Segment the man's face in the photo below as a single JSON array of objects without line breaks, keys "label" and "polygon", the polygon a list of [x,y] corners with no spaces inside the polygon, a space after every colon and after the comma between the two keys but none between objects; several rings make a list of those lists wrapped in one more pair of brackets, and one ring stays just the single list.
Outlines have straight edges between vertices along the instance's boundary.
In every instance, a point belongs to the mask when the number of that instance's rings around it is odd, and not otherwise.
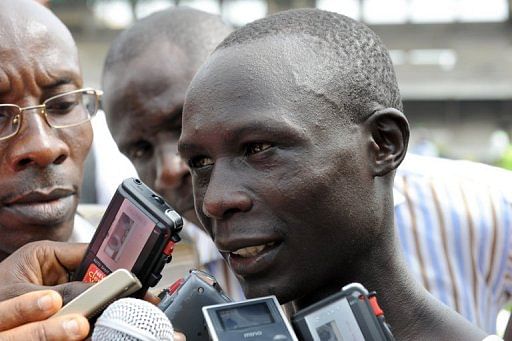
[{"label": "man's face", "polygon": [[[104,94],[103,102],[111,132],[121,152],[127,156],[134,165],[141,179],[158,192],[179,212],[192,222],[197,222],[194,206],[190,173],[185,163],[178,154],[177,144],[181,131],[181,117],[185,93],[195,71],[188,66],[186,54],[178,48],[159,42],[145,54],[107,71],[104,77]],[[131,72],[120,72],[118,68],[129,69]]]},{"label": "man's face", "polygon": [[[367,163],[366,133],[362,127],[345,118],[346,113],[336,113],[320,93],[322,86],[314,77],[316,66],[307,64],[317,56],[290,37],[286,40],[274,38],[217,51],[205,65],[193,81],[188,94],[184,111],[180,151],[191,167],[196,208],[200,220],[240,280],[248,297],[276,294],[282,303],[304,296],[336,279],[366,247],[371,239],[372,211],[375,207],[371,188],[372,176]],[[305,52],[297,58],[297,50]]]},{"label": "man's face", "polygon": [[[92,142],[92,130],[89,122],[71,128],[57,129],[51,128],[46,122],[40,110],[28,110],[23,113],[19,134],[0,142],[0,235],[0,253],[10,253],[27,242],[43,239],[66,240],[72,232],[74,215],[79,198],[83,164]],[[0,27],[0,104],[15,104],[23,107],[41,104],[46,99],[62,93],[80,88],[82,84],[76,49],[70,35],[56,18],[51,17],[50,12],[36,5],[24,3],[23,9],[1,9],[6,17],[1,20],[9,23]],[[26,13],[31,19],[17,17],[15,11]]]}]

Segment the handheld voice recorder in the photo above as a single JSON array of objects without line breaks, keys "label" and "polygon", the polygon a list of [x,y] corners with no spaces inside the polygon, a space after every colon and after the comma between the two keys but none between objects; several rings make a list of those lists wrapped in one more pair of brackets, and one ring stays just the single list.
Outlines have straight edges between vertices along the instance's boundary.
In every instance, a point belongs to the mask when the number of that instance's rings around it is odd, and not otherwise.
[{"label": "handheld voice recorder", "polygon": [[163,311],[172,323],[175,330],[182,332],[190,339],[199,341],[200,340],[209,341],[209,335],[206,327],[206,323],[201,310],[203,306],[231,302],[231,298],[227,297],[214,277],[207,273],[193,268],[185,279],[180,279],[160,294],[161,301],[158,307]]},{"label": "handheld voice recorder", "polygon": [[81,264],[72,279],[87,282],[97,282],[115,270],[123,268],[130,271],[142,282],[142,288],[134,295],[138,297],[142,296],[148,288],[156,285],[161,278],[161,271],[166,263],[171,261],[174,243],[180,240],[179,233],[183,224],[181,216],[163,199],[138,179],[130,178],[123,181],[114,195],[94,235]]},{"label": "handheld voice recorder", "polygon": [[377,303],[375,293],[369,293],[360,283],[352,283],[342,288],[341,291],[322,300],[296,313],[291,320],[296,333],[300,340],[309,341],[389,341],[394,340],[389,328],[384,319],[384,315]]},{"label": "handheld voice recorder", "polygon": [[115,300],[130,295],[143,287],[140,281],[131,273],[124,269],[118,269],[107,276],[70,301],[57,312],[53,317],[62,316],[68,314],[77,313],[89,318],[93,318],[100,314],[104,308]]},{"label": "handheld voice recorder", "polygon": [[203,307],[202,310],[206,320],[211,339],[215,341],[264,340],[274,341],[298,341],[289,322],[286,317],[275,296],[268,296],[238,302],[234,302]]}]

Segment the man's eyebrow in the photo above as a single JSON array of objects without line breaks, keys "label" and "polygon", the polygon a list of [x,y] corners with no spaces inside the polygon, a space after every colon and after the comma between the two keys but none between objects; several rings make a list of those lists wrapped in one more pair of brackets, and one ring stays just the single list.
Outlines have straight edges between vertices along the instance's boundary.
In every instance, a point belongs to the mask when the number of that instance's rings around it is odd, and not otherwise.
[{"label": "man's eyebrow", "polygon": [[66,85],[74,85],[78,87],[80,84],[81,78],[76,75],[72,72],[67,72],[63,74],[58,76],[56,74],[55,80],[43,85],[42,88],[46,90],[54,89],[55,88]]},{"label": "man's eyebrow", "polygon": [[[256,136],[262,132],[266,135],[261,137],[264,139],[269,139],[268,136],[285,137],[288,142],[305,140],[306,136],[304,129],[289,121],[279,120],[274,120],[271,125],[268,121],[261,121],[246,123],[242,126],[237,127],[236,125],[230,128],[228,133],[224,135],[224,143],[229,145],[233,144],[243,136],[246,135],[252,135]],[[180,141],[178,147],[181,154],[190,154],[204,150],[201,146],[194,143],[195,142]]]},{"label": "man's eyebrow", "polygon": [[234,127],[230,132],[228,140],[233,140],[237,139],[241,136],[250,134],[255,135],[262,132],[268,134],[275,136],[285,137],[292,140],[299,140],[305,138],[304,130],[297,125],[289,121],[279,120],[272,120],[271,123],[268,121],[260,121],[252,122],[243,126],[239,127]]},{"label": "man's eyebrow", "polygon": [[51,83],[47,84],[42,87],[45,89],[50,89],[65,85],[72,84],[76,84],[76,82],[71,79],[66,77],[67,78],[60,78],[57,80]]}]

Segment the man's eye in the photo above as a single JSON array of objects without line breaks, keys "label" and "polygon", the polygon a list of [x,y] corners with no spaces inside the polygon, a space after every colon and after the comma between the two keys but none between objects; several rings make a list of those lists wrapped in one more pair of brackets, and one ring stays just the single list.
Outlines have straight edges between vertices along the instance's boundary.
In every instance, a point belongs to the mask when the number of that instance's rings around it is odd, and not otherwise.
[{"label": "man's eye", "polygon": [[213,165],[213,161],[211,158],[204,156],[198,156],[200,157],[195,157],[189,160],[189,167],[192,169],[197,169]]},{"label": "man's eye", "polygon": [[129,156],[128,154],[130,160],[137,160],[146,158],[150,156],[151,156],[152,150],[152,144],[146,141],[139,141],[134,145],[130,148],[129,152]]},{"label": "man's eye", "polygon": [[51,101],[46,104],[46,109],[49,114],[64,115],[72,111],[79,103],[76,101],[67,100],[63,99],[58,99],[60,100],[55,100]]},{"label": "man's eye", "polygon": [[264,151],[272,147],[272,144],[268,143],[253,143],[246,145],[245,149],[246,155],[249,155],[259,153]]}]

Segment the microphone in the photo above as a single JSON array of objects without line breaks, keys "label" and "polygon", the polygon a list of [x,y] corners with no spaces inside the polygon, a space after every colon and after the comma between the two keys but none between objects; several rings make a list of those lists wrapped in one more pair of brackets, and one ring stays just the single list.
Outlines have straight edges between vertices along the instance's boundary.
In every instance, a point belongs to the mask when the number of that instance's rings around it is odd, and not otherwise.
[{"label": "microphone", "polygon": [[97,319],[92,337],[92,341],[138,341],[174,341],[174,331],[171,323],[164,313],[151,303],[139,299],[129,298],[123,298],[116,301],[105,309],[101,316]]}]

